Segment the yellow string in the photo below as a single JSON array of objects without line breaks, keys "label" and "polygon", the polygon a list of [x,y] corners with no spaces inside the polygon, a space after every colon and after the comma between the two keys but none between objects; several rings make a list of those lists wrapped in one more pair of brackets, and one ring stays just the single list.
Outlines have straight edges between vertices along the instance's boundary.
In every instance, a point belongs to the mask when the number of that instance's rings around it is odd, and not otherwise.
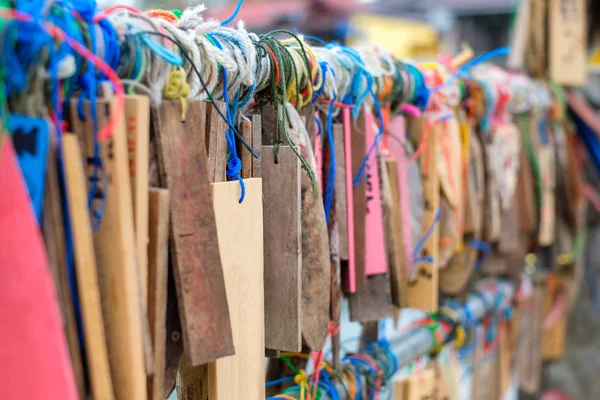
[{"label": "yellow string", "polygon": [[280,398],[290,400],[298,400],[288,395],[283,394],[279,394],[273,397]]},{"label": "yellow string", "polygon": [[307,376],[304,370],[301,369],[294,379],[295,383],[300,386],[301,390],[300,396],[300,400],[304,400],[305,398],[305,393],[307,386]]},{"label": "yellow string", "polygon": [[163,92],[164,98],[172,100],[180,99],[182,108],[181,115],[181,120],[185,122],[186,108],[186,103],[185,99],[190,93],[190,89],[185,78],[185,73],[182,67],[173,67],[169,73],[166,82]]},{"label": "yellow string", "polygon": [[[292,80],[288,83],[287,92],[287,100],[292,103],[298,100],[297,108],[302,108],[309,104],[312,100],[315,87],[320,87],[323,81],[323,77],[321,73],[321,69],[316,56],[312,49],[302,40],[303,50],[296,39],[287,39],[282,42],[288,49],[295,66],[296,73]],[[297,80],[302,84],[303,79],[307,81],[306,87],[299,86],[301,91],[306,89],[306,93],[297,94]],[[310,71],[307,70],[307,66],[305,60],[304,55],[305,53],[310,65]]]}]

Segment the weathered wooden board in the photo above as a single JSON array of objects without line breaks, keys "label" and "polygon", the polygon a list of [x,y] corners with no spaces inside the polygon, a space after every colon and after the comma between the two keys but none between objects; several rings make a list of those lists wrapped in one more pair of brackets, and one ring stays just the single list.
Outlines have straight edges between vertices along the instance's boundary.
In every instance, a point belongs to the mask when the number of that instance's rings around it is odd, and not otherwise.
[{"label": "weathered wooden board", "polygon": [[[365,188],[366,178],[366,174],[363,174],[360,180],[352,185],[353,193],[353,214],[354,242],[355,276],[356,288],[357,292],[366,288],[366,262],[365,258],[366,234],[366,192]],[[361,112],[358,120],[353,121],[351,135],[352,139],[352,143],[351,147],[352,151],[351,157],[352,163],[352,173],[351,177],[353,182],[357,175],[364,160],[367,151],[366,147],[365,130],[365,114]]]},{"label": "weathered wooden board", "polygon": [[252,127],[252,142],[251,144],[254,151],[258,156],[258,158],[253,158],[252,163],[252,177],[257,178],[262,177],[262,157],[261,153],[262,141],[262,123],[260,115],[251,115]]},{"label": "weathered wooden board", "polygon": [[188,100],[185,123],[179,119],[181,103],[174,101],[165,101],[153,115],[153,128],[158,140],[159,167],[162,184],[170,190],[171,197],[178,200],[171,202],[171,253],[174,268],[186,360],[192,366],[199,365],[234,353],[225,287],[208,175],[205,142],[203,129],[206,125],[203,103]]},{"label": "weathered wooden board", "polygon": [[103,399],[114,399],[114,393],[111,376],[100,293],[93,238],[87,202],[86,178],[84,172],[84,165],[78,140],[74,134],[65,134],[62,138],[62,150],[66,183],[66,195],[69,206],[69,216],[73,239],[78,294],[81,307],[84,333],[86,343],[85,348],[90,385],[94,398]]},{"label": "weathered wooden board", "polygon": [[[241,143],[238,147],[238,155],[240,156],[242,164],[242,168],[241,175],[243,179],[247,179],[252,177],[252,155]],[[250,121],[241,121],[241,133],[243,138],[247,144],[252,145],[252,126]]]},{"label": "weathered wooden board", "polygon": [[544,286],[540,283],[536,283],[532,298],[526,303],[521,303],[519,309],[518,332],[517,351],[516,349],[520,389],[531,395],[537,395],[540,389],[541,379],[542,357],[541,352],[543,312],[544,310]]},{"label": "weathered wooden board", "polygon": [[170,201],[168,189],[149,188],[149,235],[148,258],[148,313],[153,345],[154,365],[154,374],[148,378],[148,400],[163,400],[165,391],[166,348],[167,338],[166,323],[167,305],[168,269],[169,235],[169,217]]},{"label": "weathered wooden board", "polygon": [[393,310],[389,276],[388,273],[370,276],[367,279],[366,287],[364,289],[348,295],[350,308],[350,319],[353,321],[366,322],[374,321],[383,318],[391,317]]},{"label": "weathered wooden board", "polygon": [[143,303],[147,306],[148,274],[148,192],[149,168],[149,141],[150,119],[150,106],[148,97],[139,95],[127,95],[125,99],[125,112],[127,132],[127,140],[129,156],[129,171],[131,183],[136,241],[136,253]]},{"label": "weathered wooden board", "polygon": [[[384,225],[386,236],[386,248],[388,259],[391,287],[391,292],[393,304],[399,307],[408,307],[408,279],[404,262],[405,258],[403,240],[403,231],[399,191],[398,163],[396,159],[391,156],[387,156],[382,167],[382,186],[384,193],[389,190],[389,204],[384,195]],[[389,184],[389,188],[385,187]]]},{"label": "weathered wooden board", "polygon": [[175,387],[180,364],[183,360],[183,341],[181,335],[182,330],[178,304],[175,276],[173,262],[170,258],[169,263],[169,267],[167,287],[166,338],[166,348],[164,379],[164,398],[168,398]]},{"label": "weathered wooden board", "polygon": [[[123,117],[117,123],[112,136],[100,145],[107,185],[99,189],[109,200],[105,204],[101,227],[95,232],[94,237],[102,298],[102,306],[107,327],[108,348],[115,395],[116,399],[146,399],[147,395],[145,382],[146,372],[143,337],[143,320],[138,271],[136,264],[133,212],[128,164],[126,123]],[[84,105],[86,120],[80,120],[73,110],[71,121],[74,131],[81,138],[82,148],[88,160],[93,158],[93,131],[90,103],[86,101]],[[111,118],[111,110],[113,106],[109,100],[96,101],[97,109],[98,130],[102,128]],[[93,165],[88,161],[88,177]]]},{"label": "weathered wooden board", "polygon": [[[438,308],[438,287],[439,271],[437,267],[439,235],[438,229],[432,229],[431,235],[427,238],[418,257],[429,257],[433,258],[433,263],[422,262],[417,265],[418,270],[416,280],[409,282],[408,295],[409,307],[431,312],[436,312]],[[425,209],[423,233],[427,231],[434,223],[436,215],[439,211],[440,197],[439,183],[437,177],[436,158],[438,141],[439,125],[432,125],[423,155],[421,173],[423,184],[424,203]]]},{"label": "weathered wooden board", "polygon": [[[50,141],[46,180],[46,188],[42,216],[42,231],[45,241],[50,267],[53,277],[62,317],[63,327],[66,335],[70,358],[78,390],[79,398],[84,398],[86,394],[85,381],[82,363],[82,357],[77,325],[74,309],[74,302],[70,288],[68,273],[69,269],[67,258],[67,249],[65,223],[63,215],[63,204],[57,164],[55,139]],[[0,137],[0,145],[2,140]]]},{"label": "weathered wooden board", "polygon": [[301,278],[302,256],[301,242],[300,163],[296,155],[288,145],[279,148],[278,164],[274,163],[274,146],[262,146],[263,168],[263,210],[264,247],[265,347],[271,349],[289,351],[300,351],[302,343],[301,338]]},{"label": "weathered wooden board", "polygon": [[247,398],[265,399],[264,326],[263,245],[262,179],[245,179],[247,191],[243,202],[239,204],[239,182],[231,182],[212,185],[216,221],[226,286],[236,350],[236,354],[216,361],[209,366],[208,375],[209,398],[216,400],[229,400]]},{"label": "weathered wooden board", "polygon": [[349,261],[348,234],[348,219],[346,197],[346,156],[344,148],[344,133],[342,124],[333,124],[333,137],[335,146],[336,160],[335,193],[334,195],[338,236],[339,244],[338,250],[340,259],[345,261]]},{"label": "weathered wooden board", "polygon": [[51,392],[53,397],[69,400],[77,400],[77,390],[70,362],[58,304],[45,250],[38,224],[10,137],[2,133],[0,137],[0,257],[2,261],[0,269],[0,316],[2,323],[0,338],[5,345],[0,349],[0,373],[6,378],[0,386],[0,399],[46,399]]},{"label": "weathered wooden board", "polygon": [[[226,115],[226,105],[222,102],[215,102],[217,108],[210,102],[205,102],[203,106],[198,107],[206,117],[205,121],[206,127],[206,139],[208,159],[208,178],[210,182],[226,182],[227,144],[225,134],[227,128],[227,124],[223,119],[222,115]],[[186,123],[187,121],[187,111],[186,113]],[[202,107],[205,109],[202,111]]]}]

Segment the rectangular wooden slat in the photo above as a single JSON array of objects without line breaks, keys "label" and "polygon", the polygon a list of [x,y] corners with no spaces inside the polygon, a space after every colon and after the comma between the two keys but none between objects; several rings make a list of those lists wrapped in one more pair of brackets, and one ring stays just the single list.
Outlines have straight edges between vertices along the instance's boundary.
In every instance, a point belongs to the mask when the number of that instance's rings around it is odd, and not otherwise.
[{"label": "rectangular wooden slat", "polygon": [[222,118],[226,115],[227,110],[224,102],[215,102],[215,106],[210,102],[205,102],[204,106],[206,115],[206,138],[208,145],[208,150],[209,180],[212,182],[226,182],[227,144],[225,133],[228,128],[226,121]]},{"label": "rectangular wooden slat", "polygon": [[335,147],[336,159],[335,194],[335,205],[337,226],[339,242],[339,256],[341,260],[348,261],[349,257],[348,240],[348,228],[346,194],[346,167],[345,169],[346,160],[344,146],[344,133],[342,124],[333,124],[333,135]]},{"label": "rectangular wooden slat", "polygon": [[[142,304],[138,272],[136,264],[133,213],[128,162],[126,129],[124,116],[121,115],[110,138],[99,144],[106,180],[106,187],[101,183],[99,189],[107,198],[103,213],[101,226],[94,234],[103,310],[107,327],[108,349],[115,396],[118,400],[125,399],[130,400],[147,398],[145,381],[146,371],[144,349]],[[87,159],[91,160],[93,156],[93,142],[94,132],[89,102],[85,102],[84,109],[86,119],[82,122],[75,113],[76,107],[72,107],[72,121],[73,131],[81,138],[81,146]],[[113,106],[109,100],[98,100],[96,105],[99,130],[113,117]],[[88,161],[88,179],[91,175],[93,161]]]},{"label": "rectangular wooden slat", "polygon": [[236,351],[236,355],[218,360],[210,365],[208,370],[209,396],[210,400],[229,400],[247,398],[265,399],[264,331],[263,238],[262,181],[256,178],[245,180],[247,192],[243,202],[239,204],[239,182],[233,182],[212,184],[213,200],[222,260]]},{"label": "rectangular wooden slat", "polygon": [[262,140],[262,123],[260,115],[251,115],[252,127],[252,142],[251,144],[254,151],[258,156],[258,158],[253,158],[252,163],[252,177],[258,178],[262,176],[262,158],[261,154]]},{"label": "rectangular wooden slat", "polygon": [[[242,170],[241,174],[243,179],[247,179],[252,177],[252,164],[253,158],[251,153],[240,143],[238,147],[238,155],[241,159],[242,163]],[[252,125],[250,121],[242,121],[241,126],[241,132],[242,136],[246,143],[252,146]]]},{"label": "rectangular wooden slat", "polygon": [[273,146],[262,146],[263,166],[263,203],[264,215],[263,222],[265,250],[264,259],[265,311],[265,346],[270,349],[289,351],[301,351],[301,272],[302,260],[301,255],[300,190],[300,163],[298,158],[289,146],[282,146],[279,150],[279,164],[274,163],[275,150]]},{"label": "rectangular wooden slat", "polygon": [[149,188],[149,235],[148,258],[148,310],[153,344],[154,374],[148,378],[148,391],[150,400],[163,400],[165,389],[166,347],[166,325],[168,274],[169,228],[169,213],[170,201],[168,189]]},{"label": "rectangular wooden slat", "polygon": [[569,1],[549,0],[548,4],[549,24],[548,30],[549,42],[549,71],[551,79],[562,85],[569,86],[584,86],[587,79],[587,37],[586,26],[587,5],[585,0],[573,0]]},{"label": "rectangular wooden slat", "polygon": [[234,353],[226,294],[209,183],[206,150],[203,129],[206,125],[204,104],[196,101],[188,101],[185,122],[180,121],[180,103],[175,101],[164,101],[153,117],[153,128],[158,138],[159,169],[162,183],[170,190],[171,196],[175,201],[171,202],[171,251],[175,274],[185,353],[187,361],[191,366],[199,365]]},{"label": "rectangular wooden slat", "polygon": [[365,173],[355,185],[354,180],[358,173],[366,155],[365,122],[365,115],[362,111],[357,121],[353,121],[352,126],[352,147],[351,145],[352,152],[351,156],[352,164],[351,178],[353,183],[352,187],[353,195],[353,216],[354,238],[355,278],[357,291],[363,290],[366,286],[366,262],[365,258],[366,238],[365,224],[366,212],[366,193],[365,189],[366,177]]},{"label": "rectangular wooden slat", "polygon": [[87,202],[87,193],[84,166],[78,141],[76,136],[72,134],[64,134],[62,140],[62,145],[70,223],[73,235],[77,283],[86,342],[85,349],[88,369],[93,397],[99,399],[114,399],[114,394],[109,364],[107,345],[105,335],[105,326],[102,311],[95,252]]}]

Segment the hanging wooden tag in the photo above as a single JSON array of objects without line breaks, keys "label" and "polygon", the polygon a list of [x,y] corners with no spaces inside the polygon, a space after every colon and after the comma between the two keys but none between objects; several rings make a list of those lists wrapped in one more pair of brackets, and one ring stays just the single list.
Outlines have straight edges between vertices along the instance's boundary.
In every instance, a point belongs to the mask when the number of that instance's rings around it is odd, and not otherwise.
[{"label": "hanging wooden tag", "polygon": [[233,337],[236,347],[236,354],[216,361],[209,366],[208,377],[209,399],[222,400],[249,398],[265,399],[264,332],[263,238],[262,179],[248,179],[244,181],[246,188],[246,194],[243,202],[239,204],[240,186],[238,181],[212,184],[213,198],[219,243],[232,324]]},{"label": "hanging wooden tag", "polygon": [[125,99],[125,112],[129,158],[129,171],[131,183],[136,241],[136,256],[140,279],[142,298],[145,306],[147,306],[148,274],[148,207],[149,153],[150,106],[148,97],[139,95],[127,95]]},{"label": "hanging wooden tag", "polygon": [[542,145],[539,150],[539,160],[542,183],[542,194],[540,216],[540,223],[538,241],[541,246],[549,246],[553,244],[555,240],[555,219],[556,215],[555,192],[554,153],[551,145]]},{"label": "hanging wooden tag", "polygon": [[542,328],[544,305],[544,286],[540,283],[536,283],[533,296],[529,301],[525,303],[521,302],[519,309],[517,353],[517,360],[520,388],[525,392],[531,395],[536,395],[540,389],[542,361],[541,348]]},{"label": "hanging wooden tag", "polygon": [[74,250],[78,293],[81,306],[83,325],[85,336],[85,349],[91,387],[94,398],[113,399],[114,397],[105,332],[104,318],[102,312],[101,300],[93,238],[87,202],[86,178],[84,172],[84,166],[78,141],[76,136],[72,134],[65,134],[62,138],[62,151],[64,163],[66,185],[66,192],[69,205],[69,214],[74,243]]},{"label": "hanging wooden tag", "polygon": [[6,399],[46,399],[51,392],[53,397],[70,400],[77,400],[77,391],[71,366],[59,309],[41,234],[11,140],[5,133],[0,138],[0,258],[2,262],[0,270],[0,316],[2,323],[0,338],[6,345],[2,347],[0,356],[3,361],[0,370],[2,376],[9,377],[0,388],[0,397]]},{"label": "hanging wooden tag", "polygon": [[546,11],[547,0],[529,0],[530,12],[529,28],[527,46],[527,50],[525,54],[525,60],[527,69],[534,78],[542,78],[546,72],[548,54],[547,53],[547,20],[547,9]]},{"label": "hanging wooden tag", "polygon": [[[366,179],[364,184],[366,193],[365,230],[365,266],[367,276],[387,273],[387,264],[383,230],[380,178],[378,165],[377,152],[373,152],[368,161],[364,172]],[[375,144],[374,120],[372,112],[365,112],[365,129],[366,147],[367,151]]]},{"label": "hanging wooden tag", "polygon": [[333,124],[333,130],[336,158],[335,194],[334,196],[336,215],[339,245],[339,258],[344,261],[349,261],[349,243],[348,219],[346,183],[347,183],[346,170],[346,157],[344,145],[344,126],[341,124]]},{"label": "hanging wooden tag", "polygon": [[[100,153],[102,157],[107,186],[99,189],[107,198],[103,214],[101,228],[94,233],[94,239],[99,273],[104,315],[108,333],[108,348],[115,395],[116,399],[143,399],[147,398],[146,387],[146,372],[144,348],[143,319],[138,270],[136,264],[136,253],[132,203],[128,163],[127,136],[124,116],[117,123],[111,137],[100,144]],[[76,106],[72,106],[71,125],[80,138],[82,151],[88,160],[93,160],[94,152],[93,138],[94,132],[89,101],[84,106],[86,120],[80,120],[76,113]],[[106,100],[96,101],[97,126],[100,130],[111,118],[113,104]],[[93,170],[93,161],[88,161],[88,178]]]},{"label": "hanging wooden tag", "polygon": [[461,400],[459,391],[458,366],[458,362],[454,353],[449,353],[442,359],[438,359],[434,365],[436,376],[436,400]]},{"label": "hanging wooden tag", "polygon": [[186,121],[180,122],[181,104],[176,101],[163,101],[160,107],[153,115],[153,128],[158,141],[159,168],[162,184],[170,190],[171,197],[178,200],[171,202],[171,247],[186,360],[193,367],[234,353],[226,294],[219,250],[214,213],[210,195],[205,144],[203,129],[206,125],[205,118],[205,104],[197,101],[187,101]]},{"label": "hanging wooden tag", "polygon": [[[433,258],[433,263],[419,262],[416,280],[409,282],[409,307],[419,309],[428,312],[436,312],[438,308],[438,282],[439,272],[437,265],[439,246],[439,231],[435,226],[426,240],[418,257],[429,257]],[[440,197],[439,185],[437,176],[436,159],[440,124],[435,124],[427,129],[430,129],[429,136],[423,154],[421,175],[423,183],[423,189],[425,209],[424,225],[423,232],[427,232],[430,227],[434,226],[435,220],[439,211]]]},{"label": "hanging wooden tag", "polygon": [[[64,330],[66,335],[70,358],[78,390],[79,398],[85,397],[85,381],[82,363],[82,357],[77,324],[75,317],[74,305],[69,278],[69,272],[74,267],[72,257],[69,265],[67,259],[67,239],[63,211],[63,207],[67,207],[66,203],[63,204],[58,172],[56,144],[54,138],[54,134],[51,134],[50,147],[48,158],[46,181],[46,194],[44,198],[44,206],[42,216],[42,231],[47,249],[50,267],[53,277],[61,312]],[[0,146],[3,138],[0,134]]]},{"label": "hanging wooden tag", "polygon": [[[243,179],[247,179],[252,177],[252,155],[238,140],[237,151],[242,163],[242,168],[241,175]],[[252,131],[253,133],[252,125],[250,121],[242,121],[240,125],[241,129],[240,130],[242,136],[245,142],[251,146],[252,146]]]},{"label": "hanging wooden tag", "polygon": [[[357,289],[357,272],[356,261],[355,244],[356,234],[354,224],[355,211],[354,196],[353,175],[349,172],[353,171],[352,142],[352,124],[350,110],[346,108],[342,109],[343,117],[344,141],[345,167],[344,168],[346,180],[346,199],[347,221],[348,243],[348,262],[346,267],[343,271],[342,280],[345,292],[354,293]],[[362,288],[364,287],[362,278],[358,285]]]},{"label": "hanging wooden tag", "polygon": [[403,231],[404,227],[402,221],[399,191],[398,166],[398,161],[391,156],[387,156],[384,160],[384,166],[382,166],[382,187],[384,193],[389,192],[389,201],[383,196],[384,221],[387,256],[390,274],[392,300],[395,305],[402,308],[408,306],[408,280],[405,263],[406,257],[404,253],[403,238]]},{"label": "hanging wooden tag", "polygon": [[496,172],[493,167],[494,163],[493,158],[497,156],[493,152],[492,148],[488,145],[484,144],[485,154],[486,178],[485,214],[485,233],[484,237],[486,242],[491,243],[495,242],[499,239],[501,230],[501,220],[500,201],[496,179]]},{"label": "hanging wooden tag", "polygon": [[164,394],[163,398],[168,398],[171,394],[176,385],[180,363],[184,361],[183,352],[183,345],[181,321],[179,311],[175,278],[174,263],[170,254],[169,263],[167,286],[166,337],[165,355]]},{"label": "hanging wooden tag", "polygon": [[148,400],[164,400],[165,387],[166,351],[167,334],[166,329],[167,299],[168,275],[169,231],[169,191],[165,189],[149,188],[149,234],[148,257],[148,309],[154,353],[154,375],[148,378]]},{"label": "hanging wooden tag", "polygon": [[499,333],[499,375],[500,385],[499,383],[500,392],[503,396],[508,391],[511,381],[511,366],[512,362],[511,357],[510,341],[508,327],[509,322],[501,322]]},{"label": "hanging wooden tag", "polygon": [[227,142],[225,134],[228,127],[223,117],[227,115],[227,109],[224,102],[209,102],[205,102],[204,108],[206,115],[205,121],[206,127],[206,142],[208,158],[208,178],[210,182],[226,182],[227,147]]},{"label": "hanging wooden tag", "polygon": [[[516,197],[515,201],[517,204],[519,212],[520,230],[523,232],[532,232],[536,229],[537,223],[537,218],[535,209],[534,186],[533,173],[531,163],[525,150],[522,150],[520,156],[520,164],[517,181]],[[528,134],[528,131],[524,131],[522,135]],[[522,123],[520,128],[524,129],[525,128]]]},{"label": "hanging wooden tag", "polygon": [[557,0],[549,0],[549,24],[548,29],[549,43],[549,68],[550,78],[562,85],[569,86],[584,86],[587,80],[587,61],[586,2],[582,0],[561,1]]},{"label": "hanging wooden tag", "polygon": [[567,300],[565,291],[557,288],[551,288],[551,285],[559,285],[559,282],[548,283],[549,290],[545,300],[544,309],[544,319],[542,331],[543,333],[542,340],[542,356],[545,361],[557,360],[561,358],[565,352],[566,342],[566,304]]},{"label": "hanging wooden tag", "polygon": [[257,178],[262,177],[262,157],[261,153],[262,143],[262,119],[260,115],[251,115],[252,127],[252,147],[254,151],[259,156],[256,158],[252,158],[252,177]]},{"label": "hanging wooden tag", "polygon": [[436,380],[435,371],[432,367],[412,374],[395,382],[394,387],[394,400],[436,400]]},{"label": "hanging wooden tag", "polygon": [[275,151],[274,146],[262,146],[263,167],[263,209],[265,210],[263,218],[264,240],[264,272],[265,344],[266,348],[287,351],[301,351],[301,274],[302,262],[300,206],[300,161],[289,146],[280,146],[278,156],[278,164],[274,163]]},{"label": "hanging wooden tag", "polygon": [[[365,257],[366,239],[366,208],[365,173],[358,182],[354,183],[354,180],[358,173],[366,155],[365,118],[365,113],[361,112],[357,120],[352,122],[349,120],[344,122],[345,126],[351,126],[351,147],[346,143],[346,149],[351,148],[351,157],[350,157],[352,168],[346,171],[351,171],[349,182],[346,187],[352,187],[353,218],[352,222],[354,237],[353,241],[354,263],[356,291],[360,291],[366,288],[366,261]],[[350,111],[346,109],[348,113],[348,116]],[[344,138],[348,138],[347,134]]]},{"label": "hanging wooden tag", "polygon": [[529,36],[530,24],[530,0],[522,0],[519,4],[516,18],[510,41],[510,47],[511,51],[506,64],[512,69],[521,69],[524,62]]}]

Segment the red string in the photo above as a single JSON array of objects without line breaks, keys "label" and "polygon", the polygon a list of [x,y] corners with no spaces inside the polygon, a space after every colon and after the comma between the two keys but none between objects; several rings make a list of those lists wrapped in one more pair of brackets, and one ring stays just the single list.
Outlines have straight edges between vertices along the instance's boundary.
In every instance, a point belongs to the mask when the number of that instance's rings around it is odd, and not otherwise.
[{"label": "red string", "polygon": [[[339,102],[334,101],[333,104],[337,107],[349,109],[353,109],[355,107],[354,104],[347,104]],[[324,99],[318,99],[317,102],[331,105],[332,101]]]},{"label": "red string", "polygon": [[[111,119],[98,133],[98,140],[101,142],[111,137],[114,131],[115,126],[120,120],[122,116],[124,108],[124,89],[118,76],[114,70],[102,59],[94,54],[81,44],[66,34],[63,30],[52,24],[41,21],[35,21],[51,36],[56,39],[64,42],[80,55],[95,66],[99,70],[113,83],[116,96],[116,106]],[[25,22],[34,22],[33,17],[28,14],[14,10],[0,10],[0,17]]]},{"label": "red string", "polygon": [[280,78],[280,71],[278,65],[278,63],[273,51],[272,50],[269,46],[265,44],[265,46],[267,50],[270,54],[276,71],[276,84],[279,84]]}]

